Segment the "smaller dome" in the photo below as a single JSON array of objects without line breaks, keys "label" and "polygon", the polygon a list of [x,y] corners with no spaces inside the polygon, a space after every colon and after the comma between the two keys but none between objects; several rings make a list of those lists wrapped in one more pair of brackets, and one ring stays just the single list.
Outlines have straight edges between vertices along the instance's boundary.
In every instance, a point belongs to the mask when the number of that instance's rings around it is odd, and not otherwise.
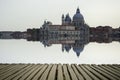
[{"label": "smaller dome", "polygon": [[77,8],[76,13],[73,17],[73,21],[79,21],[84,20],[84,18],[82,14],[80,12],[79,8]]},{"label": "smaller dome", "polygon": [[83,50],[85,48],[82,46],[80,47],[73,47],[73,51],[77,53],[76,54],[78,57]]},{"label": "smaller dome", "polygon": [[65,49],[68,53],[70,51],[71,47],[70,45],[65,45]]},{"label": "smaller dome", "polygon": [[71,19],[68,13],[65,18],[65,21],[70,22],[71,22]]}]

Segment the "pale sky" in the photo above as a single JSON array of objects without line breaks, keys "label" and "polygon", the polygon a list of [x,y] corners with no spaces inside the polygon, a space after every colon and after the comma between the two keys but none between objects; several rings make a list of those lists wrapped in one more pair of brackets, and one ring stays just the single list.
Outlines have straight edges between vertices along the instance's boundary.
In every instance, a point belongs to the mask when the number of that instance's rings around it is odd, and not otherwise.
[{"label": "pale sky", "polygon": [[4,30],[10,30],[15,31],[13,30],[23,31],[27,29],[28,28],[38,28],[43,24],[44,20],[46,20],[50,21],[54,24],[61,24],[61,15],[69,13],[72,18],[76,11],[77,6],[78,7],[79,7],[81,12],[85,19],[86,23],[93,27],[95,27],[99,25],[107,25],[111,26],[115,28],[120,26],[120,0],[0,0],[0,31]]}]

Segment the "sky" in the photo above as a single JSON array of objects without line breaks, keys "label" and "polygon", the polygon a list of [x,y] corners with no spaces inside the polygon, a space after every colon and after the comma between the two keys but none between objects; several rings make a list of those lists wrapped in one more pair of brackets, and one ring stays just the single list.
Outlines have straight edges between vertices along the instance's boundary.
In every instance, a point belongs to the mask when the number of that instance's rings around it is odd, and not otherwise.
[{"label": "sky", "polygon": [[61,24],[61,15],[64,14],[66,15],[68,12],[71,17],[72,18],[76,11],[76,7],[77,9],[79,7],[81,12],[84,17],[85,21],[89,26],[94,27],[101,25],[103,26],[108,25],[113,27],[114,28],[119,27],[120,25],[120,5],[120,0],[0,0],[0,31],[8,31],[6,30],[13,31],[24,31],[28,28],[40,28],[44,21],[45,20],[51,21],[54,24]]},{"label": "sky", "polygon": [[[0,31],[24,31],[28,28],[40,28],[44,21],[45,20],[51,21],[54,24],[61,24],[61,18],[62,14],[67,14],[68,12],[71,17],[72,18],[75,13],[77,8],[79,7],[82,15],[83,15],[86,23],[91,27],[95,27],[100,25],[103,26],[108,25],[114,27],[112,28],[116,28],[120,26],[120,0],[0,0]],[[111,64],[116,63],[120,64],[120,57],[119,59],[120,53],[120,47],[119,42],[115,42],[108,44],[103,44],[91,43],[87,45],[82,53],[79,58],[76,55],[72,50],[68,53],[64,52],[63,54],[61,50],[61,45],[54,45],[48,48],[46,48],[39,42],[28,42],[25,40],[0,40],[0,63],[51,63],[88,63],[97,64],[95,63],[102,64],[106,64],[110,63]],[[57,51],[58,53],[55,52]]]}]

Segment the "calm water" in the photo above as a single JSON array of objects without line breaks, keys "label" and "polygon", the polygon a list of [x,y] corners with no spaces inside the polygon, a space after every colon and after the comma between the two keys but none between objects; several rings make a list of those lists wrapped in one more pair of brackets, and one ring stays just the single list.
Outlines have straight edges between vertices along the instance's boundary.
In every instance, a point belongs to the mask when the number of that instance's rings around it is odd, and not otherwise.
[{"label": "calm water", "polygon": [[79,57],[77,57],[75,53],[72,49],[68,52],[62,52],[62,47],[59,43],[59,45],[56,44],[49,47],[45,47],[38,41],[35,42],[23,40],[24,39],[18,40],[13,39],[11,40],[0,40],[0,63],[69,63],[86,64],[120,64],[120,43],[118,42],[114,42],[106,44],[104,43],[98,44],[100,43],[90,43],[86,45],[85,46],[83,51],[81,52]]}]

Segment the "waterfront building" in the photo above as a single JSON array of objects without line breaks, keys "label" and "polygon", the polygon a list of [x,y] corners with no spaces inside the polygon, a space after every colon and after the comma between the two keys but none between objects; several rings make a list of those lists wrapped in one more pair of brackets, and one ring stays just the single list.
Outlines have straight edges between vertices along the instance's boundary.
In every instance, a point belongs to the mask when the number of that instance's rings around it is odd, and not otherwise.
[{"label": "waterfront building", "polygon": [[12,39],[13,38],[12,34],[14,33],[11,31],[1,31],[0,34],[0,39]]},{"label": "waterfront building", "polygon": [[83,50],[85,44],[86,45],[89,41],[89,26],[85,23],[83,15],[80,13],[80,9],[78,8],[77,7],[76,13],[74,15],[72,19],[71,18],[68,13],[65,17],[63,13],[62,18],[62,20],[61,18],[62,24],[60,25],[54,25],[49,21],[44,21],[44,23],[40,29],[40,35],[44,35],[44,39],[45,37],[46,35],[47,39],[48,40],[44,40],[46,39],[40,40],[43,41],[44,46],[45,46],[49,45],[48,46],[52,44],[62,44],[62,48],[63,52],[65,49],[68,53],[69,51],[72,47],[74,52],[75,51],[77,55],[78,56],[79,56],[81,51]]}]

